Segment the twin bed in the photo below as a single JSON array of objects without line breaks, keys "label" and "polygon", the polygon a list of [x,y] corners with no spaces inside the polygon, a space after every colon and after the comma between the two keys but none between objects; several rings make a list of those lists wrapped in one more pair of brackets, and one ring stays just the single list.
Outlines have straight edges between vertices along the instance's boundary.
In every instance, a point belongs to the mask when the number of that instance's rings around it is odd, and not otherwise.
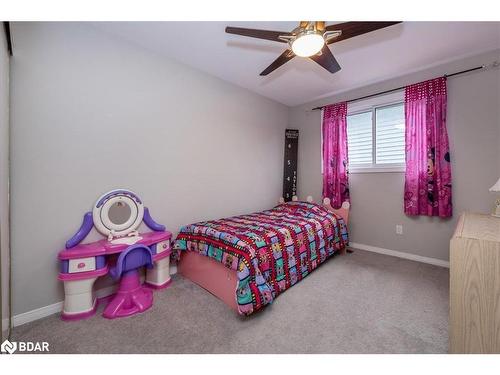
[{"label": "twin bed", "polygon": [[346,202],[337,210],[332,208],[329,200],[325,199],[322,205],[313,203],[309,198],[307,202],[294,201],[280,204],[272,209],[256,213],[217,220],[201,222],[182,227],[174,245],[174,249],[178,262],[179,273],[215,295],[240,314],[249,315],[272,303],[277,296],[301,280],[336,252],[344,252],[348,242],[347,226],[350,203]]}]

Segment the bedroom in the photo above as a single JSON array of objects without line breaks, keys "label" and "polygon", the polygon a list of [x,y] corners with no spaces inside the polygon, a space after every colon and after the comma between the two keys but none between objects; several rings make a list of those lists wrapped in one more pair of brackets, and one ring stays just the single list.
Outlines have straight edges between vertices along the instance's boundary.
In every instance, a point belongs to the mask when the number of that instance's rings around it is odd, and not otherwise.
[{"label": "bedroom", "polygon": [[[394,22],[375,24],[386,16],[360,19],[326,13],[326,21],[230,21],[241,19],[227,14],[224,21],[84,22],[19,21],[5,16],[2,32],[2,198],[2,343],[48,343],[50,353],[275,354],[392,354],[499,353],[500,337],[489,334],[500,326],[497,316],[454,316],[463,285],[454,290],[465,272],[499,288],[494,272],[475,275],[453,251],[462,238],[472,250],[462,213],[481,214],[486,223],[472,227],[486,231],[488,246],[498,243],[498,218],[493,215],[500,174],[500,22],[416,21],[407,16],[389,17]],[[302,58],[296,41],[320,35],[319,49]],[[281,31],[268,41],[234,28]],[[490,308],[500,301],[486,289],[478,298]],[[491,326],[469,333],[475,319],[491,319]],[[492,251],[486,268],[500,258]],[[426,184],[412,185],[416,173]],[[264,71],[281,54],[280,64]]]}]

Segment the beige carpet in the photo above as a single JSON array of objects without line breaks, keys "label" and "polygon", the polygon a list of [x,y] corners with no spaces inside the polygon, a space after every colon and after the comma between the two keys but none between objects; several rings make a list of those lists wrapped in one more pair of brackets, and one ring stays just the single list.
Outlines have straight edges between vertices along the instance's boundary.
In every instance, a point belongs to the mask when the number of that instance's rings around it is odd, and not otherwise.
[{"label": "beige carpet", "polygon": [[387,256],[357,250],[353,253],[332,258],[298,284],[278,297],[271,306],[248,318],[238,316],[214,296],[180,276],[175,276],[173,285],[169,289],[156,293],[153,309],[139,315],[111,321],[97,315],[90,319],[76,322],[63,322],[55,315],[15,328],[13,334],[13,340],[48,341],[52,353],[446,353],[448,349],[448,269]]}]

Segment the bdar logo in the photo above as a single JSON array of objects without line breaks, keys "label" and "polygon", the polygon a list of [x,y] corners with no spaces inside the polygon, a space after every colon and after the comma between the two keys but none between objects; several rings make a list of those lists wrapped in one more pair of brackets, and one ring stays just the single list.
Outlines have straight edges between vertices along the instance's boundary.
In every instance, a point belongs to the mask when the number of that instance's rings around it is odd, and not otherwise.
[{"label": "bdar logo", "polygon": [[6,340],[1,344],[0,348],[2,353],[6,353],[13,354],[17,349],[17,344],[18,343],[14,342],[13,343],[8,340]]},{"label": "bdar logo", "polygon": [[5,340],[0,347],[2,353],[7,353],[12,354],[15,352],[49,352],[49,342],[32,342],[28,341],[26,342],[22,341],[16,342],[12,342]]}]

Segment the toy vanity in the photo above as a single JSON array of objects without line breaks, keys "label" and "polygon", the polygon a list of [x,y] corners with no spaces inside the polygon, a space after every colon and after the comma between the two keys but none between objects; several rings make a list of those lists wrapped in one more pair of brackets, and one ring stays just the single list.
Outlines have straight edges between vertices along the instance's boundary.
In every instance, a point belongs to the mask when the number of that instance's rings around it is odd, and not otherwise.
[{"label": "toy vanity", "polygon": [[[153,305],[153,289],[167,288],[170,284],[169,265],[171,250],[171,233],[162,225],[155,222],[139,197],[129,190],[119,189],[106,193],[97,200],[91,212],[87,212],[84,216],[82,225],[76,234],[66,242],[66,248],[59,252],[58,258],[61,264],[58,279],[64,282],[65,297],[62,320],[76,320],[94,315],[99,302],[93,290],[93,285],[97,278],[107,275],[120,282],[118,290],[104,309],[103,316],[110,319],[128,316],[145,311]],[[107,238],[96,242],[81,244],[93,227]],[[142,222],[152,231],[140,234],[137,230]],[[141,284],[140,269],[146,268],[145,282]]]}]

